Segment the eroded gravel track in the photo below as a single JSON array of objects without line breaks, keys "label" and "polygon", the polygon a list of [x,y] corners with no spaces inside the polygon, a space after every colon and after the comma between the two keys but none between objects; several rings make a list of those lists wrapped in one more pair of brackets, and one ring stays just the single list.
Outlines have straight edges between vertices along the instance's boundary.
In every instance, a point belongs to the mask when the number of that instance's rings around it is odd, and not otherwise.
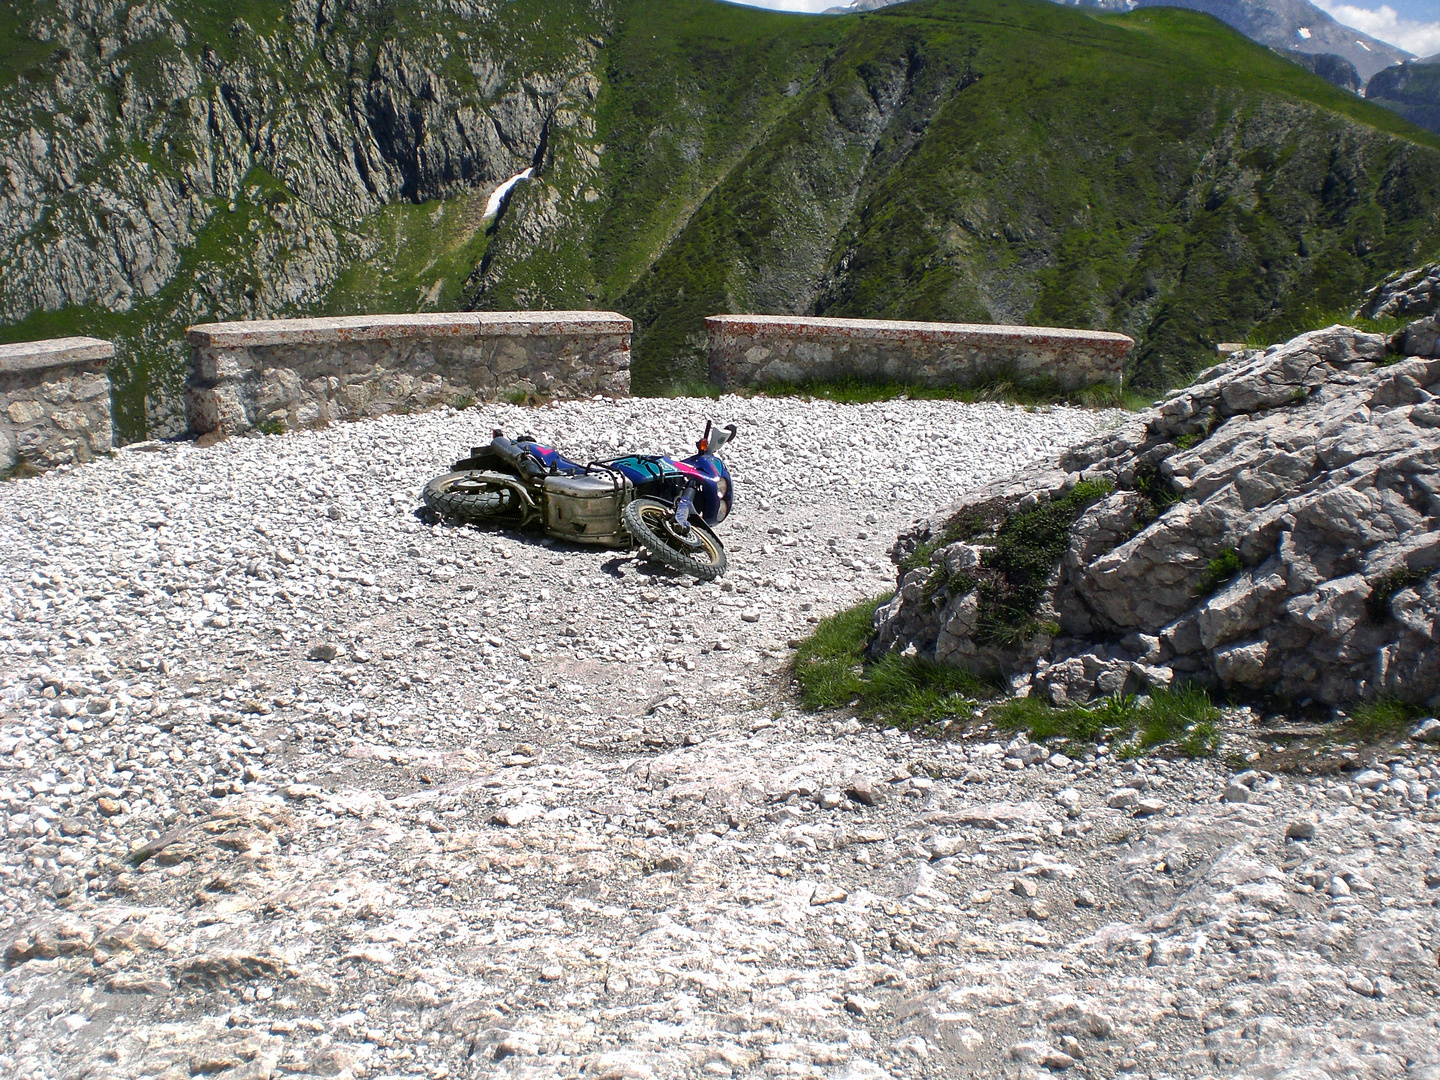
[{"label": "eroded gravel track", "polygon": [[[1400,754],[1367,775],[1308,782],[1228,771],[1222,763],[1063,761],[1028,745],[924,741],[794,709],[782,674],[788,642],[821,616],[894,585],[886,551],[900,526],[961,490],[1095,432],[1105,415],[910,401],[860,407],[731,399],[441,411],[277,438],[127,451],[81,471],[0,485],[0,887],[1,891],[0,1072],[18,1077],[523,1076],[545,1077],[1035,1075],[1440,1076],[1436,971],[1440,774],[1427,753]],[[529,431],[579,456],[683,448],[709,413],[741,425],[728,457],[740,491],[734,519],[722,526],[733,572],[722,584],[696,585],[623,554],[553,547],[533,538],[424,525],[412,515],[422,483],[493,426]],[[335,647],[332,661],[306,659],[317,644]]]}]

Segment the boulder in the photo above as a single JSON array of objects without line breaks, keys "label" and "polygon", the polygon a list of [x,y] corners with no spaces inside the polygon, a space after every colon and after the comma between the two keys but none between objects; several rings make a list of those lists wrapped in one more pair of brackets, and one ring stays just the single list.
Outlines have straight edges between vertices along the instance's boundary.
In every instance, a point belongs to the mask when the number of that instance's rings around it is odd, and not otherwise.
[{"label": "boulder", "polygon": [[1265,349],[1237,353],[1118,430],[1068,452],[1059,462],[983,487],[900,537],[891,555],[900,566],[896,596],[876,611],[874,655],[893,648],[1001,679],[1059,705],[1180,682],[1335,704],[1386,694],[1417,702],[1440,697],[1440,321],[1431,316],[1389,338],[1338,325]]}]

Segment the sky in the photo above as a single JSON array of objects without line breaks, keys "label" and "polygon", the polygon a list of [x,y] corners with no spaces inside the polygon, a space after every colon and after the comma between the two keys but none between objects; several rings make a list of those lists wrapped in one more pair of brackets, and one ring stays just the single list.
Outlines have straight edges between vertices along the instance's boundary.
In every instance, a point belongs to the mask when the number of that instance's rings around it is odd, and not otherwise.
[{"label": "sky", "polygon": [[[1342,23],[1422,57],[1440,54],[1440,0],[1311,0],[1318,6]],[[796,12],[818,12],[830,7],[843,5],[848,0],[739,0],[753,6]]]},{"label": "sky", "polygon": [[1422,57],[1427,57],[1440,53],[1440,0],[1386,0],[1382,3],[1375,0],[1311,0],[1338,21]]}]

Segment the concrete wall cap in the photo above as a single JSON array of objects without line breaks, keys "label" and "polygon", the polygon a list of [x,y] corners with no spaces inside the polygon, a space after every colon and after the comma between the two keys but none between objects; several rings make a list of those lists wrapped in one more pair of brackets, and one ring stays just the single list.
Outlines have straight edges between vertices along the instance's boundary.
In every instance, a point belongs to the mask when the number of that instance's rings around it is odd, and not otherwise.
[{"label": "concrete wall cap", "polygon": [[514,312],[460,312],[245,321],[195,325],[186,330],[191,346],[239,348],[289,344],[317,344],[445,337],[630,334],[632,321],[617,313],[600,311],[522,311]]},{"label": "concrete wall cap", "polygon": [[114,346],[106,340],[85,337],[70,337],[4,345],[0,345],[0,374],[4,374],[83,365],[99,370],[115,355]]},{"label": "concrete wall cap", "polygon": [[1135,342],[1126,335],[1111,332],[1062,328],[1007,325],[829,318],[823,317],[756,315],[720,315],[706,318],[706,327],[712,332],[747,334],[759,337],[774,337],[840,340],[879,340],[974,343],[1078,344],[1090,344],[1128,352]]}]

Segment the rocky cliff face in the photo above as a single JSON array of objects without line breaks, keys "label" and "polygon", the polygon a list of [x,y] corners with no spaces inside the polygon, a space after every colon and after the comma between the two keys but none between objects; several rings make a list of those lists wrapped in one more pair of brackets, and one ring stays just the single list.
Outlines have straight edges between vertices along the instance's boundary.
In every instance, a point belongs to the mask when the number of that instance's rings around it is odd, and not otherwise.
[{"label": "rocky cliff face", "polygon": [[[571,100],[594,95],[594,12],[582,2],[566,6],[571,21],[551,40],[565,46],[541,56],[525,48],[514,18],[462,0],[404,14],[376,0],[297,0],[287,7],[259,5],[229,19],[194,3],[100,4],[84,0],[37,3],[21,13],[20,35],[29,40],[29,63],[0,85],[0,319],[15,322],[39,312],[88,307],[122,315],[147,304],[162,309],[167,329],[193,321],[311,311],[322,306],[342,267],[371,253],[377,244],[362,223],[385,205],[438,199],[459,189],[490,187],[534,162],[551,124],[566,124]],[[165,348],[166,342],[151,339],[138,350]]]},{"label": "rocky cliff face", "polygon": [[1284,49],[1283,54],[1305,68],[1333,85],[1355,93],[1362,93],[1365,85],[1354,64],[1340,56],[1328,53],[1313,54]]},{"label": "rocky cliff face", "polygon": [[913,649],[944,663],[1007,677],[1012,685],[1063,703],[1188,680],[1252,696],[1334,704],[1386,694],[1421,703],[1440,693],[1440,320],[1420,320],[1393,340],[1343,327],[1314,332],[1265,351],[1240,354],[1115,432],[1067,454],[1055,468],[975,491],[942,517],[902,536],[894,552],[902,567],[897,596],[877,612],[876,650]]}]

